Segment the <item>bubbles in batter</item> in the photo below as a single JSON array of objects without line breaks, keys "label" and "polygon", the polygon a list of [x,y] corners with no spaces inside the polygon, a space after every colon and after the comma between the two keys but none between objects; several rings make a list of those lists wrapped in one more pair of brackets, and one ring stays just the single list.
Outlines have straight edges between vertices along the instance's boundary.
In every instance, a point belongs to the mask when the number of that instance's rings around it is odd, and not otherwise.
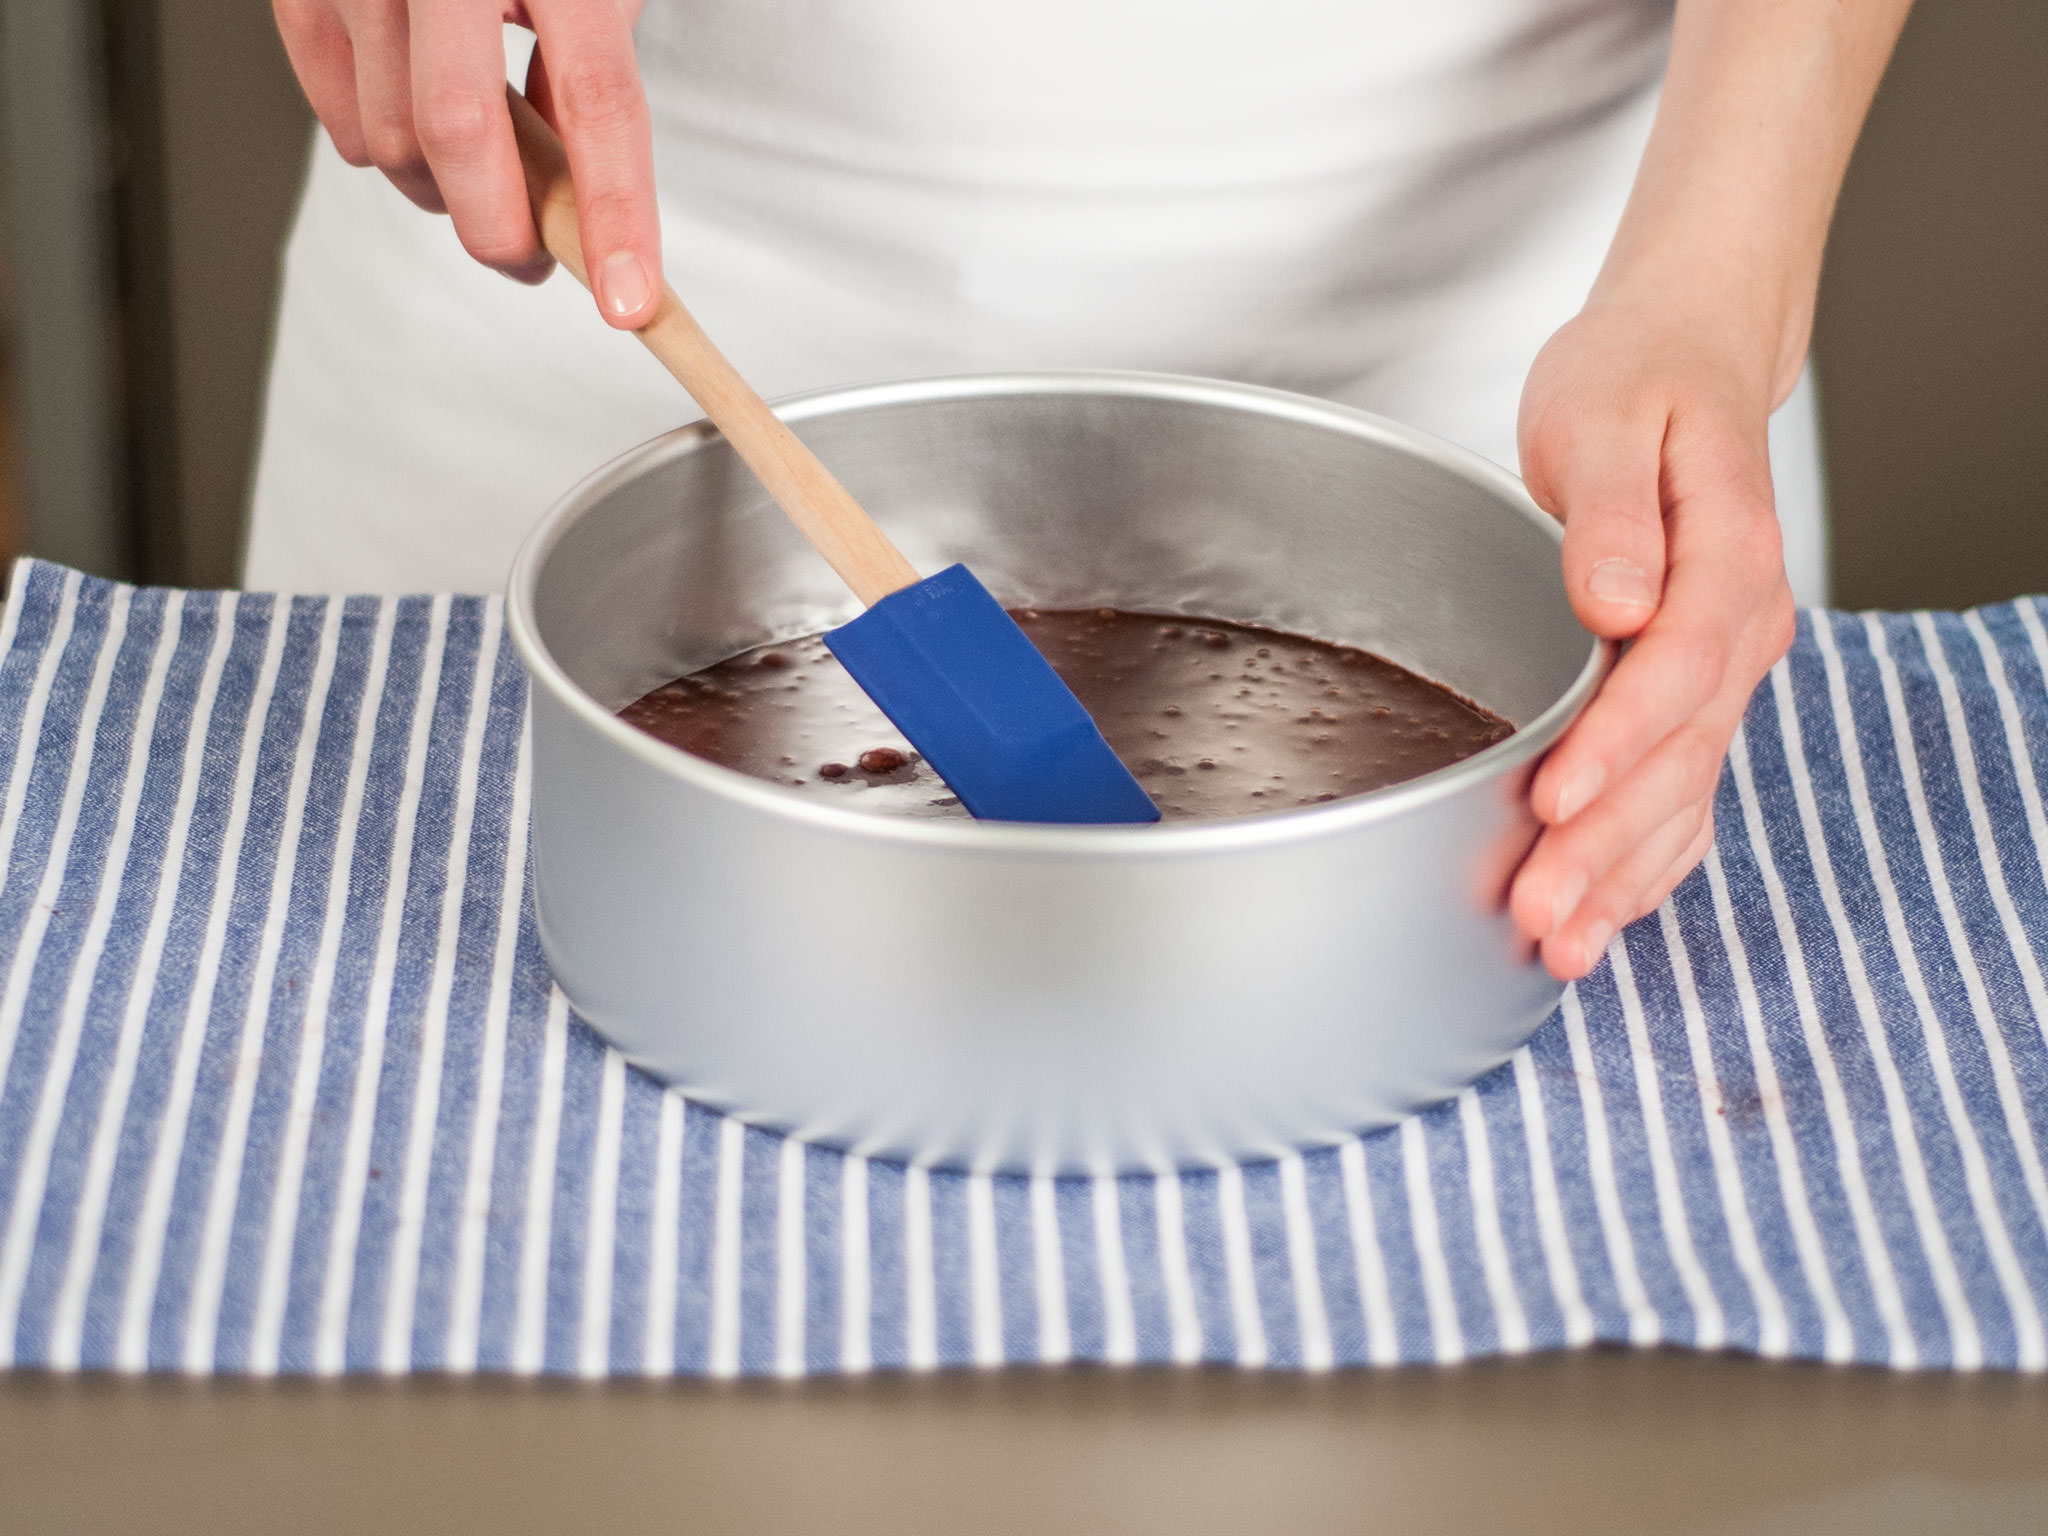
[{"label": "bubbles in batter", "polygon": [[[1098,609],[1020,611],[1015,615],[1170,821],[1222,819],[1322,803],[1395,784],[1458,761],[1512,734],[1512,725],[1417,674],[1365,651],[1251,626]],[[965,809],[831,656],[818,636],[752,650],[657,689],[621,711],[621,718],[663,741],[723,766],[872,812],[966,819]]]}]

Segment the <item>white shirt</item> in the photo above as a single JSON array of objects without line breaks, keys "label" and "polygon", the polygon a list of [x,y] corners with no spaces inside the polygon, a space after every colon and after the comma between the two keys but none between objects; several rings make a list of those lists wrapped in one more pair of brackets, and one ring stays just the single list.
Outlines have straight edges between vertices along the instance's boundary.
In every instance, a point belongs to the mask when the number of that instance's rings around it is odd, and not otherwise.
[{"label": "white shirt", "polygon": [[[636,35],[653,118],[667,277],[734,362],[769,396],[883,377],[1020,368],[1129,367],[1251,380],[1344,400],[1450,437],[1513,468],[1516,400],[1534,352],[1582,303],[1621,211],[1650,122],[1668,41],[1669,0],[1037,0],[1012,7],[962,0],[652,0]],[[444,220],[418,212],[375,173],[348,169],[321,137],[289,248],[246,566],[248,585],[300,590],[497,590],[523,532],[565,488],[617,453],[699,413],[632,339],[609,330],[566,275],[532,292],[473,265]],[[1781,510],[1803,599],[1819,597],[1820,501],[1810,398],[1799,396],[1775,425]]]}]

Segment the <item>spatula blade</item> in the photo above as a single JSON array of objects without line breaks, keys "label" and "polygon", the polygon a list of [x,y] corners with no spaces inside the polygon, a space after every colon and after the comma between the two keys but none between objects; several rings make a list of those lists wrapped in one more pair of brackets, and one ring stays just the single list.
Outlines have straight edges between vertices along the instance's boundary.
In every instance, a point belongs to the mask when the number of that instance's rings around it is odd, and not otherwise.
[{"label": "spatula blade", "polygon": [[1157,806],[1107,744],[1090,716],[1014,620],[963,565],[956,564],[878,601],[860,616],[823,637],[833,654],[978,819],[1075,824],[1153,822],[1160,818]]}]

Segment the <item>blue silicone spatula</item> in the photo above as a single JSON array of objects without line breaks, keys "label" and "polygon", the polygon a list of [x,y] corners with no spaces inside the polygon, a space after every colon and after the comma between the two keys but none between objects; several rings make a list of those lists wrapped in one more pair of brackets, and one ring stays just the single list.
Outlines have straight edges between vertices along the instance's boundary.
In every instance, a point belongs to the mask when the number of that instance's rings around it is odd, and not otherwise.
[{"label": "blue silicone spatula", "polygon": [[[833,654],[977,818],[1062,824],[1156,822],[1160,813],[1065,684],[993,596],[960,564],[923,579],[856,501],[718,351],[671,289],[664,284],[657,312],[636,334],[691,395],[804,536],[868,609],[824,638]],[[560,264],[588,287],[568,162],[557,136],[522,95],[507,91],[537,225],[544,243]]]}]

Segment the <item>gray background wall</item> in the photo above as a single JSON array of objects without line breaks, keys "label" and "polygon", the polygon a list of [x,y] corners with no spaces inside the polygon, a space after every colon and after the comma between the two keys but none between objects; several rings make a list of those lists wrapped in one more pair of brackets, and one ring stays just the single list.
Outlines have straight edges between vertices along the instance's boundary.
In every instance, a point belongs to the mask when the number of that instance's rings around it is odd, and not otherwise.
[{"label": "gray background wall", "polygon": [[1815,349],[1824,402],[1835,537],[1836,599],[1849,606],[1955,606],[2048,589],[2048,5],[2041,0],[1920,0],[1875,105],[1841,201],[1821,295]]},{"label": "gray background wall", "polygon": [[267,0],[160,0],[158,11],[167,222],[165,255],[170,273],[170,333],[178,446],[175,465],[186,583],[229,586],[235,580],[283,234],[299,189],[313,122],[278,40]]},{"label": "gray background wall", "polygon": [[[2048,5],[2039,0],[1922,0],[1882,89],[1844,194],[1825,278],[1816,339],[1833,499],[1837,600],[1847,605],[1960,605],[2048,586],[2048,172]],[[152,573],[206,585],[233,581],[282,228],[299,182],[308,121],[262,0],[166,0],[155,7],[163,172],[161,253],[168,297],[161,351],[172,447],[159,457],[158,507],[179,525],[154,542],[179,569]]]}]

